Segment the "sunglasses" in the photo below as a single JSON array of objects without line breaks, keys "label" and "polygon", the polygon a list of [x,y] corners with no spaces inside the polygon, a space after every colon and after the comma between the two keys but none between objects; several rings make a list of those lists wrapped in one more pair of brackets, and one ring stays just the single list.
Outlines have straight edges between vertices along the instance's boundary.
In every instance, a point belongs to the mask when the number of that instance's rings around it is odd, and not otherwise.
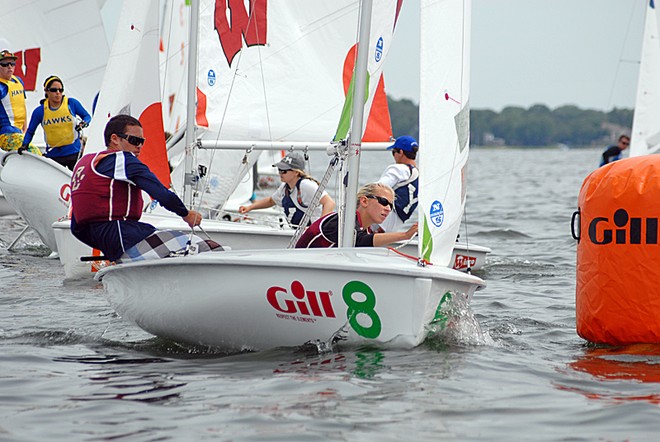
[{"label": "sunglasses", "polygon": [[58,92],[62,93],[64,92],[64,88],[47,88],[46,90],[47,92],[51,92],[53,93]]},{"label": "sunglasses", "polygon": [[0,62],[0,66],[5,67],[5,68],[11,66],[16,66],[16,63],[14,62],[2,62],[1,64]]},{"label": "sunglasses", "polygon": [[146,139],[141,137],[125,134],[115,134],[119,137],[125,140],[132,145],[137,147],[138,146],[142,145],[145,143]]},{"label": "sunglasses", "polygon": [[285,174],[290,171],[288,170],[278,169],[279,174]]},{"label": "sunglasses", "polygon": [[366,197],[370,199],[376,199],[378,203],[384,207],[388,207],[393,210],[393,202],[392,202],[385,198],[380,196],[372,195],[367,195]]}]

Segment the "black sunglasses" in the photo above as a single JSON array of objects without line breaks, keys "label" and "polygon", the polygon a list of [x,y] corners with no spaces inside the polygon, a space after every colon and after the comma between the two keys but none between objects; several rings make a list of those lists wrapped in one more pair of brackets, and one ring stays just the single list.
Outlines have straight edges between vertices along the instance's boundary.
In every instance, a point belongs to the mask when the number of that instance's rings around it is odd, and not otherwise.
[{"label": "black sunglasses", "polygon": [[14,62],[2,62],[4,63],[0,63],[0,66],[5,67],[5,68],[11,66],[16,66],[16,63]]},{"label": "black sunglasses", "polygon": [[63,93],[64,92],[64,88],[47,88],[46,91],[54,93],[57,92]]},{"label": "black sunglasses", "polygon": [[146,139],[141,137],[125,134],[115,134],[119,137],[126,140],[127,142],[136,147],[144,144],[146,140]]},{"label": "black sunglasses", "polygon": [[391,202],[387,199],[383,197],[374,195],[367,195],[366,197],[370,199],[376,199],[378,203],[384,207],[390,207],[390,209],[393,209],[393,203]]},{"label": "black sunglasses", "polygon": [[289,170],[278,169],[278,172],[281,174],[285,174],[289,172]]}]

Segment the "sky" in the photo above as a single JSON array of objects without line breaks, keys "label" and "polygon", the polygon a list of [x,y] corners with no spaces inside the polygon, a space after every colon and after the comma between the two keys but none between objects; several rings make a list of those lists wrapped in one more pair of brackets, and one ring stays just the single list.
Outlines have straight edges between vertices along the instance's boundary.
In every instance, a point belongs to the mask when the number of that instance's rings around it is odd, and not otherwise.
[{"label": "sky", "polygon": [[[552,109],[564,105],[575,105],[581,108],[608,111],[614,108],[634,108],[645,11],[648,0],[472,0],[470,104],[472,109],[490,109],[500,112],[505,106],[518,106],[528,108],[535,104],[543,104]],[[417,67],[419,62],[419,0],[405,0],[385,68],[385,84],[387,94],[396,99],[406,98],[419,103],[419,75]],[[119,15],[106,6],[104,20],[116,21]]]},{"label": "sky", "polygon": [[[615,107],[634,108],[645,11],[648,0],[472,0],[471,67],[470,103],[472,109],[490,109],[498,111],[507,106],[519,106],[527,108],[535,104],[543,104],[552,109],[564,105],[575,105],[581,108],[608,111]],[[418,41],[419,0],[405,0],[385,68],[385,85],[387,94],[396,99],[406,98],[419,103],[419,81],[417,67],[419,57]]]}]

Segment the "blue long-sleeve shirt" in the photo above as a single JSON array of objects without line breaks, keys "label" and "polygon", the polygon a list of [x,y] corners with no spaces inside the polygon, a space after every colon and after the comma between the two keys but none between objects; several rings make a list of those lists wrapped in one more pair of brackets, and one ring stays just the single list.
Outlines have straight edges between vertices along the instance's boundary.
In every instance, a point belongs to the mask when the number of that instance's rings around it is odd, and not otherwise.
[{"label": "blue long-sleeve shirt", "polygon": [[[105,257],[112,261],[116,260],[127,250],[153,233],[157,229],[149,224],[131,220],[118,220],[84,224],[80,226],[72,216],[71,225],[72,233],[83,242],[102,251]],[[122,179],[126,178],[137,187],[145,191],[153,198],[159,201],[162,206],[182,217],[188,216],[188,210],[185,205],[177,195],[166,188],[150,170],[147,166],[131,153],[121,152],[124,157],[124,166],[117,169],[115,163],[116,155],[110,155],[100,160],[95,167],[96,171],[102,175],[112,178]]]},{"label": "blue long-sleeve shirt", "polygon": [[[43,124],[44,112],[43,99],[41,104],[33,110],[27,130],[22,144],[27,145],[32,141],[39,124]],[[73,143],[55,148],[47,147],[45,154],[48,158],[63,157],[79,153],[81,149],[81,140],[77,136]],[[68,109],[71,116],[75,118],[77,116],[81,118],[85,123],[89,124],[92,118],[79,101],[68,96]]]}]

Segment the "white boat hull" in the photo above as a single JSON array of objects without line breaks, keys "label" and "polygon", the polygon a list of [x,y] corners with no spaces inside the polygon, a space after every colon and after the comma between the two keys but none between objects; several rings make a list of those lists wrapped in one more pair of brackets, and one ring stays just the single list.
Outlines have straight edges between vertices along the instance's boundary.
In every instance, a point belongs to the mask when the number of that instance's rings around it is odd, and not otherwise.
[{"label": "white boat hull", "polygon": [[470,299],[476,289],[486,284],[477,277],[442,267],[418,267],[415,260],[403,257],[383,248],[354,248],[350,249],[297,249],[265,251],[228,251],[110,266],[100,271],[97,276],[103,283],[108,300],[118,313],[149,333],[180,342],[236,350],[261,350],[283,346],[299,346],[311,341],[329,343],[339,336],[349,345],[372,344],[401,348],[412,348],[423,342],[442,318],[438,311],[445,293]]},{"label": "white boat hull", "polygon": [[[293,233],[291,229],[281,229],[253,224],[239,223],[215,220],[203,220],[202,225],[203,230],[215,241],[234,250],[271,249],[286,249]],[[98,262],[80,262],[80,256],[92,256],[92,249],[79,241],[70,233],[70,221],[66,220],[53,223],[53,228],[60,260],[64,267],[65,279],[79,279],[92,276],[102,263]],[[479,270],[484,266],[487,254],[491,252],[489,248],[461,243],[456,243],[451,263],[454,269],[465,271],[469,261],[471,270]],[[142,221],[153,225],[160,230],[169,229],[187,231],[191,230],[187,224],[177,217],[144,214]],[[401,252],[411,256],[417,256],[417,245],[415,241],[399,249]]]},{"label": "white boat hull", "polygon": [[37,233],[45,245],[54,252],[58,251],[52,223],[67,216],[70,196],[71,171],[50,159],[27,153],[20,155],[14,152],[9,152],[2,159],[3,166],[0,170],[0,189],[8,202],[14,209]]},{"label": "white boat hull", "polygon": [[1,192],[0,193],[0,216],[14,215],[17,213]]}]

